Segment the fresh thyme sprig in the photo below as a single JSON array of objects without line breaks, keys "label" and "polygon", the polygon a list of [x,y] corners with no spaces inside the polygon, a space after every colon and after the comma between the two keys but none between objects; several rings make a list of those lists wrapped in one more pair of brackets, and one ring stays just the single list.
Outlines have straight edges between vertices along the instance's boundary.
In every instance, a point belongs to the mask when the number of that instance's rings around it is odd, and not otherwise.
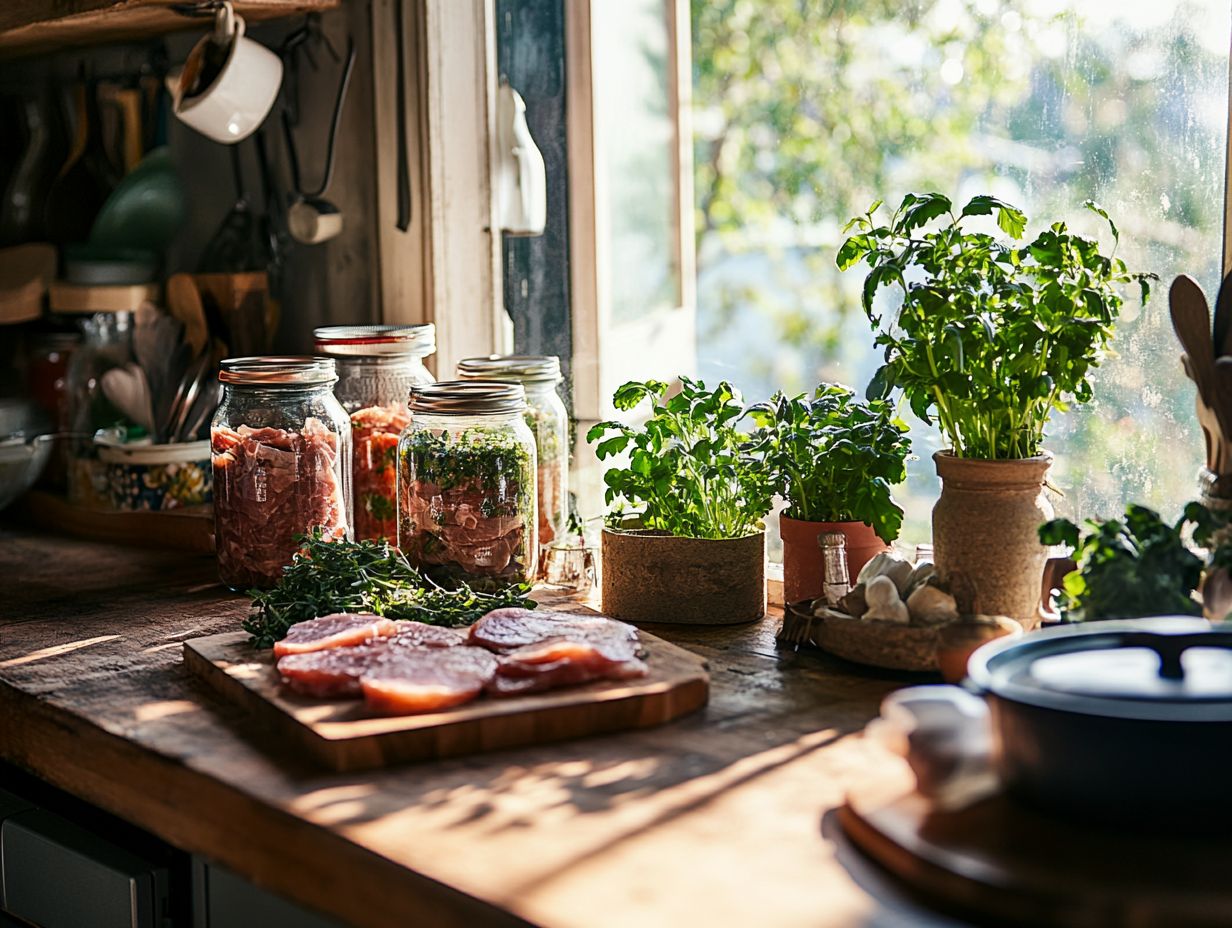
[{"label": "fresh thyme sprig", "polygon": [[411,619],[435,625],[467,626],[492,609],[511,606],[534,607],[534,603],[526,597],[531,588],[524,584],[478,591],[465,584],[447,590],[416,570],[398,550],[386,542],[368,541],[329,541],[316,529],[309,535],[299,537],[300,549],[276,586],[266,591],[251,590],[253,611],[242,623],[256,647],[270,647],[284,636],[292,624],[337,612],[368,612],[394,619]]}]

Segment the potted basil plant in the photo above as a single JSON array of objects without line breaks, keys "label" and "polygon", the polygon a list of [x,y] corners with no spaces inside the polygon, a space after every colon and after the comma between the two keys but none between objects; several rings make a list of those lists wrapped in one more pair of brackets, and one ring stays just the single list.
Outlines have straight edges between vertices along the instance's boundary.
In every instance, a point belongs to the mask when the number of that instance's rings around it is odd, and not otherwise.
[{"label": "potted basil plant", "polygon": [[[1022,245],[1028,217],[1019,209],[991,196],[976,196],[958,211],[947,196],[908,194],[884,225],[875,216],[880,202],[850,222],[836,262],[843,271],[864,260],[870,269],[863,286],[863,306],[886,356],[867,389],[869,398],[884,398],[899,390],[919,419],[938,425],[950,447],[933,456],[944,487],[933,513],[934,556],[939,573],[960,596],[959,608],[1036,623],[1045,552],[1035,530],[1053,515],[1042,488],[1053,456],[1042,446],[1052,413],[1092,399],[1091,373],[1101,361],[1123,302],[1120,287],[1137,283],[1145,302],[1153,275],[1130,272],[1119,258],[1102,252],[1098,242],[1056,222]],[[873,299],[882,286],[897,289],[902,301],[891,313],[879,309]],[[973,218],[991,215],[1009,240],[969,228]],[[1107,221],[1115,244],[1118,231],[1104,210],[1088,200],[1084,206]]]},{"label": "potted basil plant", "polygon": [[626,621],[731,624],[756,620],[765,615],[765,534],[762,520],[769,511],[774,490],[761,462],[749,450],[747,436],[737,427],[745,412],[739,393],[725,381],[712,390],[699,381],[681,377],[679,393],[668,397],[668,384],[658,381],[628,382],[614,392],[614,406],[629,412],[649,402],[649,415],[640,427],[609,420],[595,425],[587,435],[600,461],[627,454],[626,462],[605,471],[606,501],[614,510],[602,534],[602,603],[605,613]]},{"label": "potted basil plant", "polygon": [[853,578],[874,555],[886,551],[899,534],[904,513],[893,497],[892,488],[905,480],[910,443],[905,425],[896,416],[892,404],[883,400],[861,402],[849,387],[825,382],[817,387],[812,397],[776,394],[766,403],[752,406],[747,414],[756,427],[751,437],[753,453],[763,459],[776,491],[788,503],[779,520],[783,546],[784,598],[789,602],[821,596],[824,566],[818,539],[822,533],[841,532],[846,538],[847,564]]}]

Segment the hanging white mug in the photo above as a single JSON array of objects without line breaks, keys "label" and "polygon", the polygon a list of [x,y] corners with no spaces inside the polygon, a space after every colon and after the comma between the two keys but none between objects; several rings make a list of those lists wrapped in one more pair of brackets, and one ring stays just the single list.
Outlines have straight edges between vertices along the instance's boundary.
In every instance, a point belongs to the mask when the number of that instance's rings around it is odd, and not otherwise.
[{"label": "hanging white mug", "polygon": [[220,143],[233,144],[243,140],[258,128],[271,110],[281,85],[283,66],[280,58],[261,44],[245,36],[245,23],[227,1],[217,10],[213,32],[200,40],[190,52],[183,68],[169,75],[167,82],[177,117],[196,130]]}]

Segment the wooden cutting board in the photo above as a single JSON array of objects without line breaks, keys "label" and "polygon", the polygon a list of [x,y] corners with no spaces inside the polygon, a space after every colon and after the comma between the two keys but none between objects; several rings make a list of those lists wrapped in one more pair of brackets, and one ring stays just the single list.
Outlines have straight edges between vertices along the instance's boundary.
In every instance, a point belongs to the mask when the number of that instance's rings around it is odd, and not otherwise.
[{"label": "wooden cutting board", "polygon": [[[933,903],[986,924],[1059,928],[1175,928],[1232,924],[1232,845],[1225,835],[1206,837],[1165,836],[1108,830],[1039,813],[1004,796],[995,796],[958,811],[937,811],[917,792],[901,758],[888,758],[883,777],[855,790],[837,816],[845,834],[863,851]],[[1132,822],[1133,808],[1125,808],[1126,822]]]},{"label": "wooden cutting board", "polygon": [[530,695],[497,699],[486,698],[443,712],[415,716],[369,717],[358,700],[323,700],[300,697],[281,686],[271,651],[251,648],[247,634],[239,631],[184,641],[184,664],[222,695],[258,715],[284,744],[303,750],[322,763],[339,771],[366,769],[395,763],[447,757],[658,725],[700,709],[708,701],[709,681],[704,658],[644,632],[640,636],[650,673],[639,680],[602,682]]}]

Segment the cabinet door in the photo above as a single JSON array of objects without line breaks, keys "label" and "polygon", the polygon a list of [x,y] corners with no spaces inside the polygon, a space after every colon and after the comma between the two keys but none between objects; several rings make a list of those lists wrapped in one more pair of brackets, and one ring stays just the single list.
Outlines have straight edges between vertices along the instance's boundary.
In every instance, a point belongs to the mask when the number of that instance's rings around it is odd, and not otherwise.
[{"label": "cabinet door", "polygon": [[306,909],[255,886],[232,872],[194,857],[193,862],[193,928],[342,928],[341,923]]},{"label": "cabinet door", "polygon": [[4,908],[12,915],[43,928],[158,928],[168,910],[166,870],[45,810],[35,809],[9,816],[0,827],[0,865],[3,869]]}]

